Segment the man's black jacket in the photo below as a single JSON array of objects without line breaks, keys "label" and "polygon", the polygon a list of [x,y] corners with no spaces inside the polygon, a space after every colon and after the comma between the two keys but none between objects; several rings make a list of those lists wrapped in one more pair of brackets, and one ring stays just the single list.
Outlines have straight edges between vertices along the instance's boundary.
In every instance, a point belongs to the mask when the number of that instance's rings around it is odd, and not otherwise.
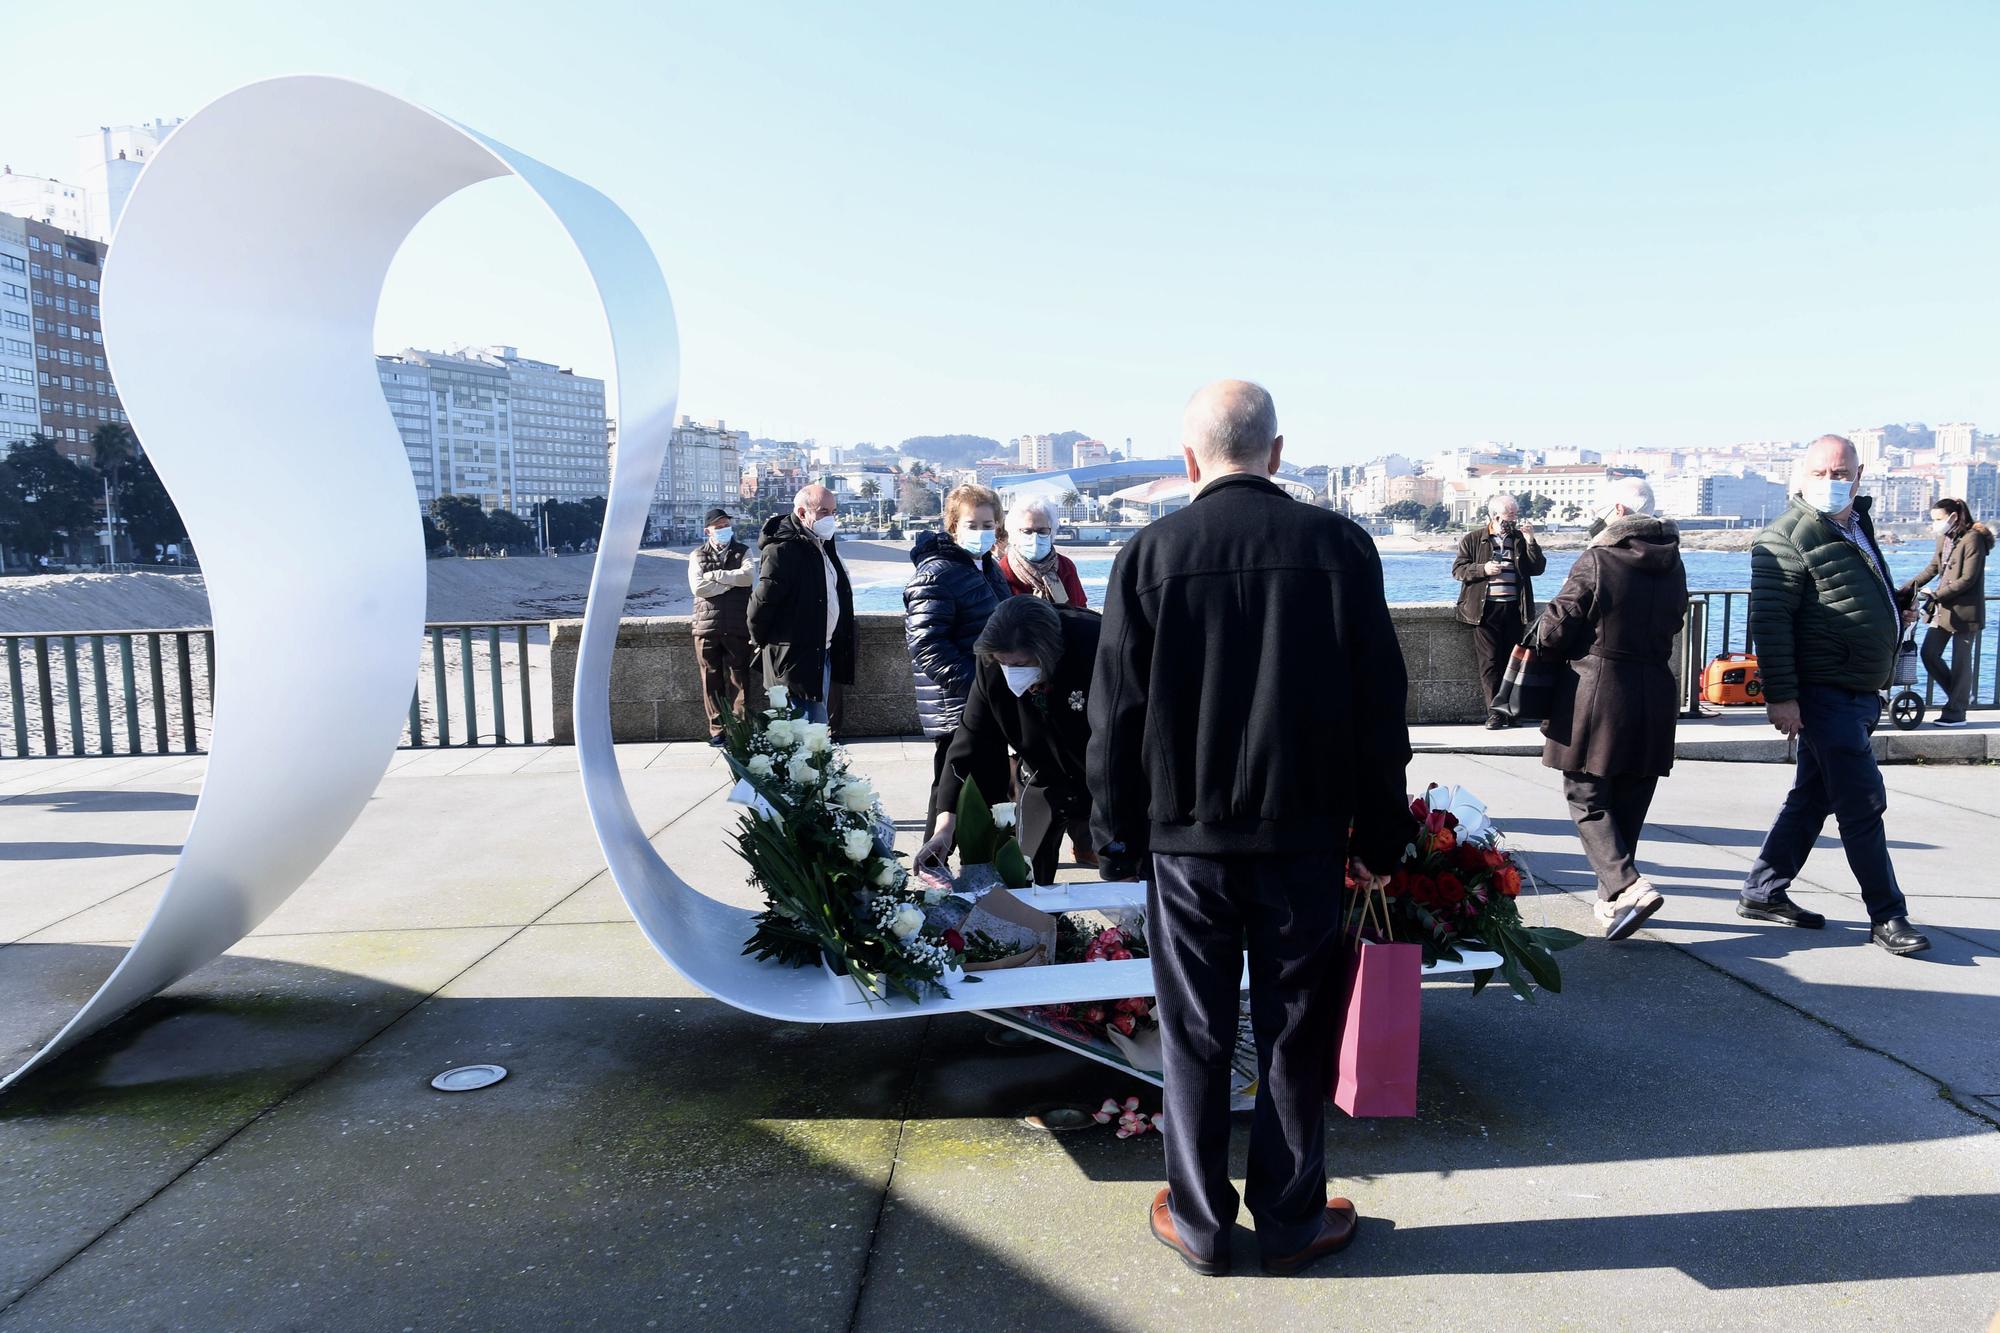
[{"label": "man's black jacket", "polygon": [[[747,617],[752,640],[762,654],[766,685],[784,685],[800,701],[822,701],[824,669],[830,658],[832,682],[847,685],[854,681],[856,646],[852,586],[832,540],[822,546],[792,512],[771,517],[762,528],[759,576],[751,594]],[[825,562],[830,558],[835,572],[838,619],[830,646],[826,635],[828,604]]]},{"label": "man's black jacket", "polygon": [[1089,769],[1095,842],[1170,853],[1229,856],[1339,850],[1351,818],[1356,828],[1351,850],[1377,872],[1393,869],[1413,830],[1404,787],[1409,747],[1404,663],[1386,604],[1380,561],[1370,537],[1348,519],[1293,499],[1264,477],[1231,473],[1208,483],[1187,507],[1150,525],[1118,554],[1111,574],[1090,708]]}]

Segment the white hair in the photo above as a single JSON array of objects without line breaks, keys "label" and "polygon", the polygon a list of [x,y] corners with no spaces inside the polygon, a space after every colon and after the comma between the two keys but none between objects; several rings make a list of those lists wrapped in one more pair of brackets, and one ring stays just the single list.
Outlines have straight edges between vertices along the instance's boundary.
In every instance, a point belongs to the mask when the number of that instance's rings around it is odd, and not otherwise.
[{"label": "white hair", "polygon": [[1039,514],[1046,520],[1051,528],[1057,525],[1054,507],[1044,498],[1033,495],[1016,499],[1007,512],[1007,525],[1010,530],[1015,528],[1014,520],[1017,516],[1024,519],[1032,515]]},{"label": "white hair", "polygon": [[1611,479],[1600,492],[1599,508],[1607,511],[1614,505],[1622,505],[1632,514],[1652,514],[1655,508],[1655,493],[1646,478],[1639,476],[1627,476]]},{"label": "white hair", "polygon": [[1266,389],[1248,381],[1222,380],[1204,387],[1193,396],[1183,414],[1182,444],[1192,450],[1197,460],[1208,465],[1244,466],[1266,462],[1279,436],[1274,401]]},{"label": "white hair", "polygon": [[1514,495],[1506,492],[1496,492],[1487,500],[1487,509],[1490,514],[1496,517],[1500,516],[1503,508],[1510,508],[1518,515],[1521,508],[1520,500]]}]

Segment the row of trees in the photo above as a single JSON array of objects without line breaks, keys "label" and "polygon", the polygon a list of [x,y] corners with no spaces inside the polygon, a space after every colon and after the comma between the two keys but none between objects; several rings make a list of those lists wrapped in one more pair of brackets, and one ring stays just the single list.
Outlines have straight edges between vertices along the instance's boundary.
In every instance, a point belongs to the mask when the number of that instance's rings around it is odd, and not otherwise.
[{"label": "row of trees", "polygon": [[12,444],[0,462],[0,544],[31,565],[44,556],[67,561],[101,545],[100,532],[108,517],[103,513],[108,490],[115,545],[113,558],[151,562],[160,548],[186,542],[186,528],[165,488],[128,425],[107,422],[92,434],[93,462],[86,464],[73,463],[51,438],[38,434]]},{"label": "row of trees", "polygon": [[504,509],[486,511],[475,496],[448,494],[434,499],[424,520],[426,552],[435,553],[447,546],[462,554],[481,549],[515,551],[539,549],[545,539],[549,547],[576,546],[596,539],[601,531],[607,502],[601,495],[576,501],[544,500],[533,506],[531,520]]},{"label": "row of trees", "polygon": [[[1379,516],[1394,521],[1414,522],[1422,531],[1440,532],[1453,527],[1449,508],[1442,504],[1425,505],[1417,500],[1403,500],[1385,507]],[[1532,493],[1519,498],[1522,517],[1532,522],[1542,522],[1558,509],[1556,501],[1546,495]],[[1576,522],[1586,512],[1582,506],[1571,501],[1561,506],[1558,520],[1565,522]]]}]

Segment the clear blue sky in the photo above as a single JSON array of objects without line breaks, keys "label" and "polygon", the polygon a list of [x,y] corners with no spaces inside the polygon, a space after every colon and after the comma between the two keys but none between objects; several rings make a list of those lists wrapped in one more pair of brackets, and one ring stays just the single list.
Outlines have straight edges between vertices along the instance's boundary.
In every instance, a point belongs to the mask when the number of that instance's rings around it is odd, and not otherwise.
[{"label": "clear blue sky", "polygon": [[[0,155],[21,170],[71,174],[74,136],[98,125],[187,113],[238,83],[285,72],[345,73],[423,101],[604,189],[634,216],[654,244],[675,297],[684,347],[683,410],[775,436],[892,442],[914,433],[1085,430],[1157,455],[1173,445],[1181,402],[1206,378],[1242,374],[1273,388],[1293,457],[1328,462],[1502,438],[1528,445],[1700,444],[1783,437],[1903,419],[2000,421],[2000,6],[1966,4],[1507,4],[1208,6],[1157,5],[349,4],[151,3],[19,6],[0,59]],[[467,192],[427,220],[392,274],[377,335],[383,348],[493,340],[602,374],[606,343],[579,264],[517,188],[498,181]]]}]

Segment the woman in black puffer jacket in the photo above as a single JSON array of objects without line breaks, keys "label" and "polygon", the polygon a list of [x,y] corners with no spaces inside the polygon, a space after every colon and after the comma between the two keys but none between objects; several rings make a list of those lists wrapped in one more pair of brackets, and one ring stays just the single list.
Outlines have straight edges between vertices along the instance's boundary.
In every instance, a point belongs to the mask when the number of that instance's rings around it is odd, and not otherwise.
[{"label": "woman in black puffer jacket", "polygon": [[972,484],[956,487],[944,504],[944,533],[926,532],[917,538],[911,554],[915,569],[904,590],[907,644],[911,658],[919,718],[925,734],[937,741],[934,780],[941,767],[977,670],[974,645],[996,605],[1012,594],[992,554],[1000,508],[999,496],[988,487]]}]

